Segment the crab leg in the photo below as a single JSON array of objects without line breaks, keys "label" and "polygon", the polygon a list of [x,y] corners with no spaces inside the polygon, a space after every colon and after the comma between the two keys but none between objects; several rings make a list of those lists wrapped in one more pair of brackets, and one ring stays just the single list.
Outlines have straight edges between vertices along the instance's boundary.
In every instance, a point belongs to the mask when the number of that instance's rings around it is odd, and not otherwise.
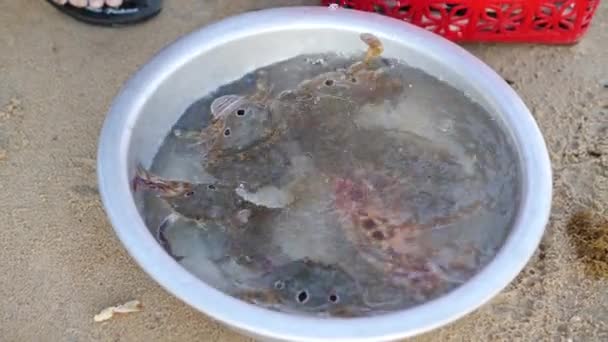
[{"label": "crab leg", "polygon": [[280,304],[282,301],[276,292],[272,290],[248,290],[236,294],[235,297],[250,304],[256,304],[260,303],[268,305],[273,305]]},{"label": "crab leg", "polygon": [[179,181],[167,180],[151,173],[147,170],[139,162],[136,167],[136,173],[132,185],[134,191],[137,191],[140,187],[148,190],[152,190],[162,197],[172,197],[181,195],[191,190],[191,184],[187,182]]},{"label": "crab leg", "polygon": [[250,100],[260,104],[267,104],[270,99],[271,93],[274,87],[270,83],[267,72],[263,71],[258,73],[258,78],[256,81],[256,89],[255,93],[249,96]]},{"label": "crab leg", "polygon": [[432,229],[441,228],[454,222],[464,217],[471,215],[481,207],[480,201],[475,201],[474,203],[468,206],[453,214],[447,216],[439,217],[435,218],[426,224],[418,225],[418,228],[427,229],[425,228]]},{"label": "crab leg", "polygon": [[179,139],[197,140],[201,139],[201,132],[197,130],[188,130],[174,129],[172,132],[175,137]]}]

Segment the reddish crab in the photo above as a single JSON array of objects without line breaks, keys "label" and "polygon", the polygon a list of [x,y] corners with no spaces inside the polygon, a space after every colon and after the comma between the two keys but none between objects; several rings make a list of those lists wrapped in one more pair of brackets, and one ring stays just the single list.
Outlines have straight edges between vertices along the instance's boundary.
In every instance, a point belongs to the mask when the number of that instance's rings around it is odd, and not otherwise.
[{"label": "reddish crab", "polygon": [[[460,219],[472,214],[481,207],[480,201],[476,201],[463,207],[446,209],[437,207],[436,199],[428,201],[426,210],[412,208],[412,197],[408,198],[408,189],[398,181],[383,175],[370,172],[365,175],[359,174],[350,179],[334,178],[335,208],[338,213],[340,223],[346,237],[361,253],[370,264],[393,276],[399,283],[408,287],[417,295],[428,296],[440,289],[448,282],[454,281],[432,259],[435,252],[430,246],[425,246],[420,237],[427,230],[439,228],[456,222]],[[420,213],[430,210],[442,211],[440,215],[424,215],[429,217],[421,217]],[[449,267],[460,267],[455,260]]]}]

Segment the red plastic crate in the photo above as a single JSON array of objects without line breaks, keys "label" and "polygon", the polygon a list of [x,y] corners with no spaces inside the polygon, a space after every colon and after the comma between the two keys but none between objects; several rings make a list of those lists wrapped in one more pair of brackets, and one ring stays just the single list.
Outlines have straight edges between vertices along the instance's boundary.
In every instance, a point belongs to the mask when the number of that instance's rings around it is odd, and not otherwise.
[{"label": "red plastic crate", "polygon": [[322,0],[322,5],[336,4],[341,7],[378,13],[400,19],[427,29],[453,41],[462,42],[520,42],[562,44],[572,44],[577,42],[586,32],[601,0],[453,0],[449,1],[441,0]]}]

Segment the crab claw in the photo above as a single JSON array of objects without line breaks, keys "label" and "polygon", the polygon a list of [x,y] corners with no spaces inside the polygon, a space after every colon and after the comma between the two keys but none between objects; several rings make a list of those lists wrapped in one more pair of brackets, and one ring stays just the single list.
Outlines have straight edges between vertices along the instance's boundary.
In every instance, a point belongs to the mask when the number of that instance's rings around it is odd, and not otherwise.
[{"label": "crab claw", "polygon": [[185,257],[182,256],[178,256],[173,253],[166,234],[167,229],[175,222],[178,218],[177,214],[174,213],[170,214],[160,223],[156,233],[156,238],[159,243],[172,258],[179,262]]},{"label": "crab claw", "polygon": [[384,51],[383,45],[379,38],[370,33],[362,33],[359,38],[369,47],[364,58],[364,63],[369,64],[373,58],[379,57]]},{"label": "crab claw", "polygon": [[132,185],[134,191],[137,191],[140,187],[144,189],[153,191],[163,197],[175,197],[191,191],[191,184],[187,182],[179,181],[167,180],[151,173],[147,170],[139,162],[136,167],[136,173]]}]

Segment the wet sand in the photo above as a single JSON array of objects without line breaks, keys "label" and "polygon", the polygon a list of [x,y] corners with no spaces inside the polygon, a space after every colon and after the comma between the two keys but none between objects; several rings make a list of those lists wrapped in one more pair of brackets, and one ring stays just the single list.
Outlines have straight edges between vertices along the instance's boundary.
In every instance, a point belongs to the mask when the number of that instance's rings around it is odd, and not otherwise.
[{"label": "wet sand", "polygon": [[[285,1],[167,1],[162,15],[144,25],[118,30],[87,26],[70,19],[41,1],[0,1],[0,209],[0,248],[0,335],[4,341],[247,341],[168,294],[141,270],[127,254],[109,225],[99,199],[95,171],[97,138],[110,102],[124,81],[163,46],[198,27],[239,12],[281,5],[304,4],[303,0]],[[587,209],[604,216],[608,214],[608,3],[602,3],[588,35],[576,46],[558,46],[469,44],[465,47],[509,79],[537,118],[550,150],[554,171],[554,199],[551,220],[539,251],[519,277],[487,305],[452,324],[414,339],[420,341],[608,341],[608,277],[591,276],[569,239],[567,223],[576,210]],[[103,323],[95,323],[92,317],[105,307],[126,302],[138,298],[144,305],[143,311]]]}]

